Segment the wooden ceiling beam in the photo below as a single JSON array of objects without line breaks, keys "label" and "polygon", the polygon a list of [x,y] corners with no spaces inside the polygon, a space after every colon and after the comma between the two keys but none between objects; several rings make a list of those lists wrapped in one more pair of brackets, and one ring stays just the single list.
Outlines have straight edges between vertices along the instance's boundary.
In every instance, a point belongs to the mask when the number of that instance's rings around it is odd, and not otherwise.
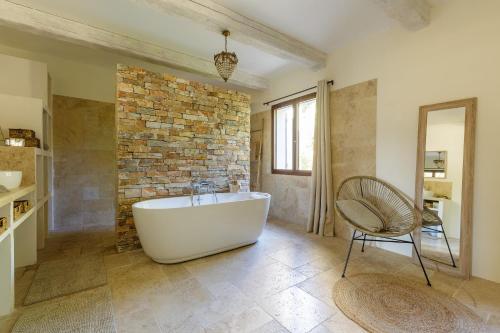
[{"label": "wooden ceiling beam", "polygon": [[136,2],[145,4],[162,11],[166,14],[180,16],[191,20],[199,24],[203,24],[206,28],[212,31],[221,32],[224,30],[230,30],[232,39],[251,46],[278,57],[301,63],[312,69],[319,69],[326,66],[327,54],[307,44],[237,13],[211,0],[133,0]]},{"label": "wooden ceiling beam", "polygon": [[[212,60],[204,59],[166,48],[144,41],[94,27],[78,22],[5,0],[0,0],[0,25],[35,34],[80,45],[102,49],[122,54],[150,62],[201,75],[210,78],[220,78]],[[253,89],[264,89],[268,87],[266,79],[238,70],[237,69],[228,82],[241,86]]]}]

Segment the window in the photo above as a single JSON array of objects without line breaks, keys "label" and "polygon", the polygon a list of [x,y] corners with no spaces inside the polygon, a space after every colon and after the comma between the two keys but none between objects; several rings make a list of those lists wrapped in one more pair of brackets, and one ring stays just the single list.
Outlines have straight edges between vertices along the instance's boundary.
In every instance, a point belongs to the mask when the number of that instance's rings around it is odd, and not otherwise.
[{"label": "window", "polygon": [[314,93],[299,98],[278,104],[272,107],[273,130],[273,161],[272,172],[279,174],[302,175],[310,175],[312,170],[314,133],[316,108],[316,94]]}]

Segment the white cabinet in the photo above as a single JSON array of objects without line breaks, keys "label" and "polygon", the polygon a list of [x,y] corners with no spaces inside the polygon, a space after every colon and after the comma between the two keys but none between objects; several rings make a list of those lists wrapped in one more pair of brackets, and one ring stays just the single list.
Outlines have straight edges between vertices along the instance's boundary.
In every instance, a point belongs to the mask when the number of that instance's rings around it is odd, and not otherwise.
[{"label": "white cabinet", "polygon": [[[37,263],[37,243],[36,198],[35,185],[22,187],[7,193],[0,194],[0,216],[8,219],[8,226],[7,230],[0,234],[0,316],[8,314],[14,310],[15,290],[14,286],[15,278],[15,268],[31,265]],[[14,219],[13,204],[17,200],[28,200],[33,204],[32,208],[17,219]]]},{"label": "white cabinet", "polygon": [[[424,207],[425,207],[431,210],[437,214],[442,221],[445,221],[446,216],[446,212],[449,205],[449,200],[442,198],[428,197],[424,197]],[[439,238],[443,237],[441,233],[429,233],[434,237]],[[433,228],[442,230],[442,226],[434,226]]]}]

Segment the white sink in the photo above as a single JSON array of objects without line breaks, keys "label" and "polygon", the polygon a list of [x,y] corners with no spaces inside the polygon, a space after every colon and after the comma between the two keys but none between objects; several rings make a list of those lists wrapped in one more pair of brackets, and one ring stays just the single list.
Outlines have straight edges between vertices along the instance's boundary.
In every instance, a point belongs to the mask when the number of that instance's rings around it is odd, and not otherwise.
[{"label": "white sink", "polygon": [[21,183],[22,179],[22,171],[0,171],[0,185],[4,186],[9,190],[19,187]]}]

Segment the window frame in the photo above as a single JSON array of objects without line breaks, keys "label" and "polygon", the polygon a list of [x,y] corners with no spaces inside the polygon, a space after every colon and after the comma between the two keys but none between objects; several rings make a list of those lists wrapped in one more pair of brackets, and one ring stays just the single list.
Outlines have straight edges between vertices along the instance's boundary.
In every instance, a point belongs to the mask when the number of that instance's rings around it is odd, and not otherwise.
[{"label": "window frame", "polygon": [[[299,133],[298,122],[298,107],[299,103],[314,99],[316,99],[316,94],[315,92],[273,105],[271,109],[271,157],[272,161],[271,170],[272,174],[292,175],[299,176],[311,176],[313,170],[299,170],[298,167],[298,137]],[[275,168],[276,163],[275,158],[275,133],[276,129],[275,118],[275,113],[277,109],[280,109],[287,106],[293,106],[293,136],[292,140],[293,144],[293,148],[292,152],[293,156],[293,164],[292,169],[279,169]]]}]

